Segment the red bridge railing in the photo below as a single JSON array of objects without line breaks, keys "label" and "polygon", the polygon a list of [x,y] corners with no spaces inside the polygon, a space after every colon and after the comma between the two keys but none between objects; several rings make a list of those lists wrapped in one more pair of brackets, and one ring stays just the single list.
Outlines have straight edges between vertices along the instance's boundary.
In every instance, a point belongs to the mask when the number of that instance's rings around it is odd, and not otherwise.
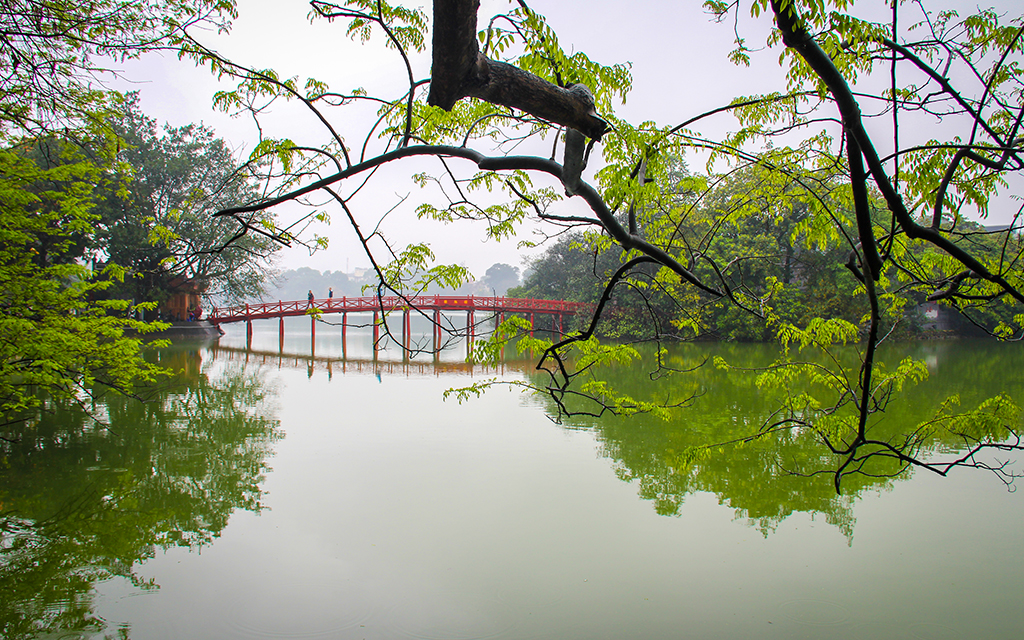
[{"label": "red bridge railing", "polygon": [[414,308],[423,311],[449,311],[556,314],[561,315],[574,315],[591,307],[586,303],[552,300],[475,296],[430,295],[409,297],[404,299],[397,296],[386,296],[342,297],[295,301],[262,302],[228,307],[213,307],[205,318],[211,322],[217,324],[305,315],[314,308],[325,314],[352,312],[375,312],[392,313]]}]

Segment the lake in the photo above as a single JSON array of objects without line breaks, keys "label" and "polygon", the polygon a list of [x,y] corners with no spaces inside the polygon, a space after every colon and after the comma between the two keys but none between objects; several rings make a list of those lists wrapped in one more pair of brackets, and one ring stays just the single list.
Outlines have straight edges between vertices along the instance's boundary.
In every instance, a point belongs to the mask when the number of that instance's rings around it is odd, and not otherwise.
[{"label": "lake", "polygon": [[[725,440],[732,425],[763,419],[770,400],[748,383],[707,365],[688,376],[650,382],[639,367],[611,373],[621,384],[680,389],[692,400],[670,421],[652,416],[552,421],[549,401],[500,387],[460,404],[442,392],[488,379],[529,381],[534,362],[514,359],[496,367],[465,365],[465,347],[458,345],[438,358],[403,360],[392,349],[374,358],[367,329],[349,329],[344,358],[338,330],[320,327],[312,349],[306,319],[290,319],[281,344],[276,320],[256,325],[250,349],[242,324],[214,343],[166,348],[153,357],[181,372],[173,385],[153,391],[147,404],[112,397],[92,407],[101,424],[55,410],[34,425],[33,437],[4,445],[0,468],[0,635],[6,638],[416,638],[420,639],[533,638],[1010,638],[1020,634],[1019,606],[1024,592],[1024,501],[990,472],[960,468],[944,478],[921,470],[892,479],[856,477],[837,495],[828,477],[802,478],[786,472],[785,462],[810,456],[797,437],[773,450],[763,444],[718,452],[696,466],[680,467],[677,453],[711,439]],[[897,344],[886,355],[924,360],[931,375],[886,412],[912,422],[954,392],[966,403],[1001,392],[1024,402],[1024,353],[1020,345],[965,342]],[[767,363],[775,352],[764,345],[678,345],[668,355],[685,363],[724,353],[736,362]],[[956,444],[944,443],[926,455],[950,455]]]}]

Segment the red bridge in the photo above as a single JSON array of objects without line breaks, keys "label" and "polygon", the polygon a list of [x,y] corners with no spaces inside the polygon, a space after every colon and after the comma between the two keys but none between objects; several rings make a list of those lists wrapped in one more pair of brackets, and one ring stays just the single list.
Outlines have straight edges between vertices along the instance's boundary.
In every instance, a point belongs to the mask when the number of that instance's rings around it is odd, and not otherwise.
[{"label": "red bridge", "polygon": [[389,313],[414,309],[422,311],[449,311],[540,314],[562,315],[574,315],[591,306],[586,303],[553,300],[509,298],[501,297],[432,295],[434,296],[415,296],[404,299],[397,296],[385,296],[343,297],[296,301],[255,303],[222,308],[214,307],[205,319],[215,324],[308,315],[313,308],[324,314],[356,312]]},{"label": "red bridge", "polygon": [[[343,340],[348,326],[347,313],[373,313],[374,344],[379,338],[380,314],[403,313],[402,331],[404,344],[410,334],[410,311],[432,312],[436,344],[440,337],[442,312],[466,312],[466,335],[472,339],[474,332],[474,312],[494,313],[500,321],[507,313],[526,314],[532,327],[535,314],[553,315],[556,320],[555,330],[561,332],[563,317],[587,311],[591,304],[554,300],[475,296],[433,295],[402,298],[395,296],[374,296],[323,298],[312,300],[267,302],[226,307],[214,307],[207,316],[207,320],[215,324],[247,322],[248,336],[252,337],[252,320],[280,318],[280,335],[283,341],[285,317],[310,315],[317,312],[321,314],[343,314],[341,324]],[[311,328],[315,335],[315,316]]]}]

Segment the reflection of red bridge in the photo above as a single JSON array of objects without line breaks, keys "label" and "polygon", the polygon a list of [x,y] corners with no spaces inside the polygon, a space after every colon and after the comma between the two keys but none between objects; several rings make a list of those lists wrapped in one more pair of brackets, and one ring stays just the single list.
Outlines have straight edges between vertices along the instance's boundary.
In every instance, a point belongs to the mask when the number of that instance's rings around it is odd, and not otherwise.
[{"label": "reflection of red bridge", "polygon": [[421,375],[430,374],[437,376],[445,374],[480,375],[504,374],[511,371],[522,372],[534,369],[535,361],[528,359],[504,361],[497,365],[485,365],[464,360],[441,361],[436,353],[432,359],[410,359],[406,353],[401,360],[382,360],[377,358],[375,353],[373,359],[324,356],[318,356],[313,353],[307,354],[261,351],[248,348],[227,347],[214,343],[208,347],[213,360],[241,361],[247,364],[251,362],[263,365],[275,365],[279,368],[305,368],[310,376],[316,368],[326,371],[329,377],[335,373],[383,373],[409,376],[413,374]]},{"label": "reflection of red bridge", "polygon": [[[572,316],[588,308],[589,304],[567,301],[497,297],[432,295],[403,298],[395,296],[376,296],[323,298],[310,301],[267,302],[212,309],[206,319],[215,324],[246,322],[251,336],[253,320],[280,318],[280,333],[284,335],[284,317],[310,315],[315,310],[322,314],[342,314],[342,332],[343,338],[348,324],[347,313],[373,313],[374,342],[377,343],[381,314],[403,313],[402,329],[403,337],[410,334],[410,312],[432,313],[436,340],[442,330],[442,312],[466,312],[466,334],[472,338],[474,331],[474,312],[483,312],[496,315],[500,323],[506,313],[525,314],[533,327],[535,314],[552,315],[556,322],[554,330],[561,333],[564,316]],[[315,333],[315,322],[312,326]]]}]

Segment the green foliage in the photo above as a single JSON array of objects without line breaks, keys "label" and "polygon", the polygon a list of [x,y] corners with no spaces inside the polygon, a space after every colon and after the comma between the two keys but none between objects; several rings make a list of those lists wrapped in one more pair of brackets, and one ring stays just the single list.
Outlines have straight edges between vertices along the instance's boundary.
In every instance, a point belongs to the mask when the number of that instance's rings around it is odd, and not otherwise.
[{"label": "green foliage", "polygon": [[5,441],[28,437],[39,411],[86,403],[97,388],[132,393],[139,382],[151,382],[163,369],[142,360],[139,334],[161,327],[134,322],[133,316],[154,306],[107,298],[122,284],[127,272],[115,264],[95,273],[87,263],[99,220],[93,208],[97,185],[106,184],[114,166],[115,140],[108,119],[122,103],[120,95],[97,88],[104,61],[133,59],[145,52],[182,46],[189,28],[200,24],[225,29],[234,13],[234,0],[127,2],[116,0],[87,0],[75,3],[62,1],[5,3],[0,9],[0,39],[4,44],[4,55],[0,57],[0,301],[0,426]]},{"label": "green foliage", "polygon": [[[433,265],[434,253],[426,243],[419,244],[411,244],[395,256],[391,262],[381,268],[380,277],[393,291],[401,295],[415,296],[425,293],[432,284],[443,288],[456,289],[473,278],[463,265]],[[366,284],[364,290],[374,288],[373,284]]]},{"label": "green foliage", "polygon": [[117,103],[116,95],[97,89],[92,80],[107,69],[102,61],[137,58],[145,52],[181,46],[188,28],[200,25],[226,30],[236,15],[235,0],[158,0],[147,2],[120,0],[48,0],[44,2],[10,2],[0,7],[0,36],[5,44],[0,66],[0,144],[8,145],[25,135],[36,136],[59,130],[75,131],[81,128],[101,127],[105,113]]},{"label": "green foliage", "polygon": [[[559,86],[582,84],[590,88],[593,93],[598,111],[603,113],[612,111],[615,102],[624,102],[632,84],[629,64],[603,65],[594,62],[582,52],[568,54],[561,48],[557,35],[541,14],[520,6],[507,15],[524,39],[522,43],[524,51],[512,60],[517,66]],[[480,37],[486,40],[488,32],[481,32]]]},{"label": "green foliage", "polygon": [[350,18],[346,31],[347,36],[365,42],[370,40],[375,25],[383,26],[392,40],[386,46],[393,47],[410,48],[419,51],[423,51],[428,27],[428,15],[420,9],[413,9],[374,0],[346,0],[344,9],[329,3],[316,1],[312,3],[313,9],[312,15],[319,15],[331,20],[338,18]]},{"label": "green foliage", "polygon": [[85,155],[54,140],[47,146],[63,148],[65,160],[56,166],[41,165],[31,157],[29,147],[0,151],[0,297],[3,301],[0,317],[0,411],[5,437],[16,437],[21,431],[20,423],[44,403],[36,389],[45,389],[51,402],[61,405],[84,401],[95,386],[104,385],[130,394],[138,381],[152,381],[161,369],[140,361],[140,339],[126,336],[126,330],[141,332],[154,329],[130,319],[135,309],[123,300],[94,301],[114,284],[121,273],[115,268],[98,275],[74,261],[80,237],[91,235],[95,218],[90,212],[92,184],[99,177],[99,167]]},{"label": "green foliage", "polygon": [[[280,245],[268,235],[274,224],[262,213],[244,219],[255,230],[241,236],[239,222],[231,218],[212,218],[212,213],[224,206],[254,199],[257,194],[245,167],[239,167],[225,143],[208,127],[194,124],[158,129],[156,121],[140,113],[136,97],[130,95],[113,127],[120,139],[119,171],[107,179],[95,210],[99,217],[96,249],[110,261],[128,270],[125,284],[116,293],[138,300],[161,302],[184,285],[196,284],[210,296],[231,302],[261,295],[270,274],[269,263]],[[288,165],[288,154],[279,146],[273,146]]]}]

